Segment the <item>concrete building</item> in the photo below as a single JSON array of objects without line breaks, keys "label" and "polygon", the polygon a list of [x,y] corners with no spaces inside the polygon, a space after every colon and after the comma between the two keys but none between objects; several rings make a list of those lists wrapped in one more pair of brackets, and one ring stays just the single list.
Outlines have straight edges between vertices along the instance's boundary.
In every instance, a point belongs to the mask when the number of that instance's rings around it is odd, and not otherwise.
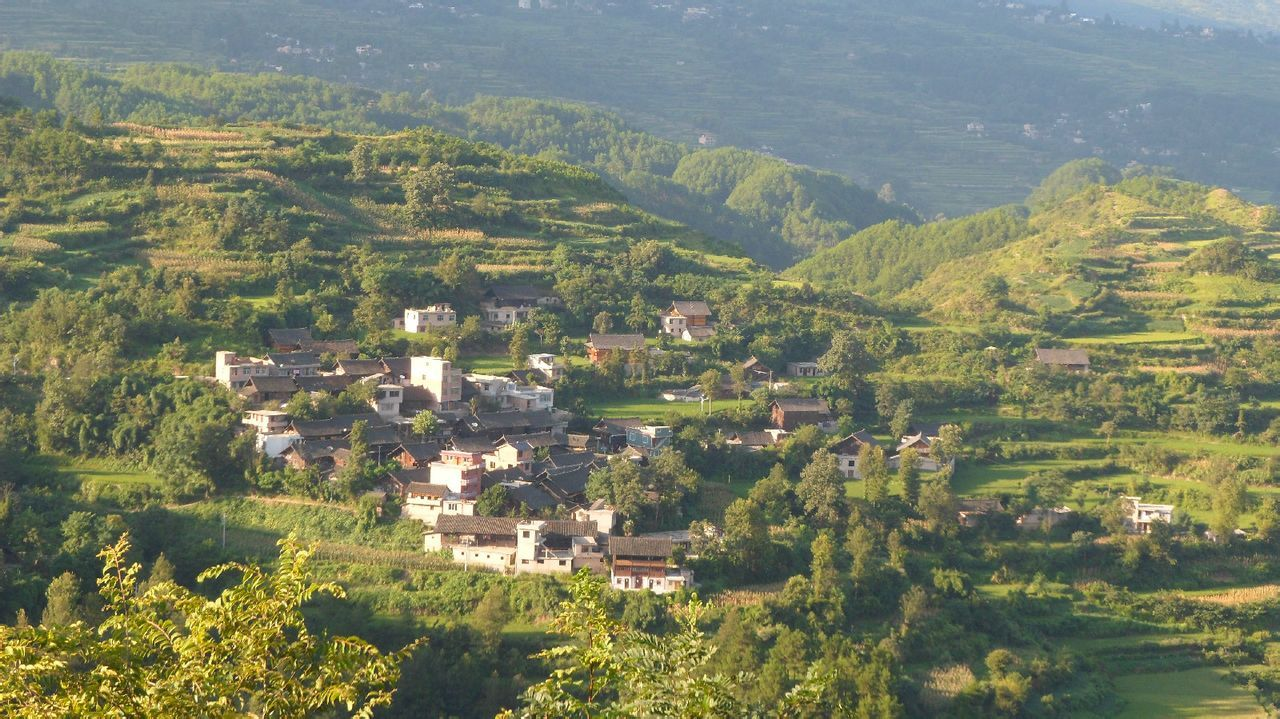
[{"label": "concrete building", "polygon": [[456,326],[457,322],[457,314],[449,302],[439,304],[433,304],[421,309],[409,308],[404,311],[403,324],[404,330],[411,333],[423,333]]},{"label": "concrete building", "polygon": [[410,357],[408,376],[401,382],[405,385],[415,387],[426,391],[430,397],[427,403],[427,408],[433,411],[458,409],[462,403],[462,390],[463,376],[461,370],[455,369],[450,361],[441,358],[425,356]]},{"label": "concrete building", "polygon": [[453,450],[445,450],[440,453],[440,458],[428,465],[431,483],[445,486],[452,493],[471,500],[480,494],[484,467],[483,454]]}]

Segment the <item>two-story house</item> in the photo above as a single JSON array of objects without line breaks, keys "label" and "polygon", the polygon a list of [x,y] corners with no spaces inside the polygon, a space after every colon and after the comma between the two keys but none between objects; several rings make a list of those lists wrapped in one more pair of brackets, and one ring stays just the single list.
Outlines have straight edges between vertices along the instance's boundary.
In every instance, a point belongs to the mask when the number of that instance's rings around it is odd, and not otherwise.
[{"label": "two-story house", "polygon": [[548,290],[530,285],[494,285],[487,290],[481,302],[483,328],[489,331],[505,331],[516,325],[527,321],[531,312],[539,308],[555,309],[563,305],[560,298]]},{"label": "two-story house", "polygon": [[706,301],[674,301],[667,310],[660,314],[660,331],[667,335],[688,341],[701,341],[711,338],[715,333],[714,324],[711,320],[711,311]]},{"label": "two-story house", "polygon": [[404,310],[403,322],[405,331],[412,333],[423,333],[456,326],[457,322],[457,314],[450,303],[431,304],[424,308],[409,308]]}]

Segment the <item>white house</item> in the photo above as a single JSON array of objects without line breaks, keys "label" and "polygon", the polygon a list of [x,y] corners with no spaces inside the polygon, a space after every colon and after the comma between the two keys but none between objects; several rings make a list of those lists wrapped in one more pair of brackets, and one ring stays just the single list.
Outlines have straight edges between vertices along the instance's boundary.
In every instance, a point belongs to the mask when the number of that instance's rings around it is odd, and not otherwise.
[{"label": "white house", "polygon": [[413,333],[421,333],[428,332],[443,328],[457,326],[457,315],[449,302],[440,304],[433,304],[421,309],[409,308],[404,311],[403,323],[405,331]]}]

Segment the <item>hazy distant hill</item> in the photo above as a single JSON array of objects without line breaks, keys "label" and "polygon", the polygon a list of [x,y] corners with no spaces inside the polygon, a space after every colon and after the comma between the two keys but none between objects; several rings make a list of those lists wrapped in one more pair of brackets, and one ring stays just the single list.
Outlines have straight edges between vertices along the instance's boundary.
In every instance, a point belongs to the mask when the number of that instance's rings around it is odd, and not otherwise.
[{"label": "hazy distant hill", "polygon": [[[1280,5],[1270,0],[1124,0],[1124,4],[1136,5],[1149,8],[1174,16],[1188,17],[1193,20],[1200,20],[1271,32],[1280,31]],[[1094,0],[1103,5],[1114,3],[1118,0]]]},{"label": "hazy distant hill", "polygon": [[362,0],[323,2],[300,0],[55,0],[46,3],[0,3],[0,47],[35,48],[100,64],[175,59],[239,70],[305,73],[462,105],[478,95],[530,96],[592,102],[620,112],[632,126],[686,143],[706,140],[753,149],[766,148],[788,160],[837,171],[873,189],[891,182],[898,198],[925,212],[958,215],[1020,200],[1048,171],[1070,159],[1098,155],[1119,167],[1132,161],[1176,167],[1180,175],[1265,198],[1280,188],[1274,148],[1280,145],[1279,49],[1221,32],[1213,38],[1108,26],[1101,14],[1063,15],[1059,3],[993,3],[976,0],[760,0],[662,3],[559,0],[553,9],[521,10],[515,0],[432,1]]}]

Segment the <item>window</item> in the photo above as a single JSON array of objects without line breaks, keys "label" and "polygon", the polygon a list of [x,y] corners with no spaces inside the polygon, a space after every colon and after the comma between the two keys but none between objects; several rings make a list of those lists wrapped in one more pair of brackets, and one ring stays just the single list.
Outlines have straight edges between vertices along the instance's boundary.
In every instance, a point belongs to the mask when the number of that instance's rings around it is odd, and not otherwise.
[{"label": "window", "polygon": [[522,537],[526,539],[528,539],[530,535],[528,530],[524,530],[523,532],[522,530]]},{"label": "window", "polygon": [[559,560],[559,565],[561,566],[565,566],[566,564],[566,560]]}]

